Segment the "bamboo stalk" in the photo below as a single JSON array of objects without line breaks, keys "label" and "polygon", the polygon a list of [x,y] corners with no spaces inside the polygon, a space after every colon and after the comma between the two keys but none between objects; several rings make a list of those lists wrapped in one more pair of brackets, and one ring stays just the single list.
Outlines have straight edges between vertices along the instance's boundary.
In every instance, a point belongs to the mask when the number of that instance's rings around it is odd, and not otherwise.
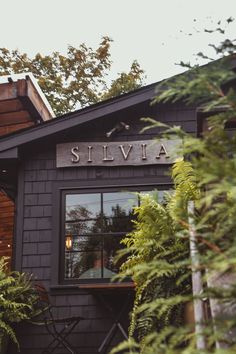
[{"label": "bamboo stalk", "polygon": [[205,318],[204,311],[204,305],[203,301],[199,297],[203,291],[202,275],[200,269],[200,259],[198,250],[197,246],[196,233],[194,221],[193,217],[194,213],[194,202],[189,200],[188,207],[188,219],[189,225],[190,247],[190,253],[192,268],[192,288],[194,300],[193,299],[194,308],[195,328],[197,349],[206,349],[206,342],[204,334],[203,335],[204,329],[204,322]]}]

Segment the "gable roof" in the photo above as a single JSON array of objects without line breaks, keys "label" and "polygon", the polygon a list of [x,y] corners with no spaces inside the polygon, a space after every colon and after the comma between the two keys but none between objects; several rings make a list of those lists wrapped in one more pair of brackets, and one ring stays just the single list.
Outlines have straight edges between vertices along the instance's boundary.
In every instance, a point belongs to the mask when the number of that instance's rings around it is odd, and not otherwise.
[{"label": "gable roof", "polygon": [[[33,120],[46,121],[56,117],[46,97],[39,86],[35,77],[29,72],[24,73],[0,76],[0,96],[1,104],[3,107],[0,111],[5,113],[19,110],[22,116],[23,111],[28,111],[31,115],[30,119]],[[19,121],[20,117],[18,117],[17,122]],[[6,108],[6,112],[4,112],[4,108]],[[17,106],[17,110],[15,109]]]},{"label": "gable roof", "polygon": [[8,151],[11,156],[14,149],[14,152],[17,147],[60,132],[64,130],[69,129],[94,120],[117,111],[122,110],[146,101],[151,101],[155,94],[155,88],[158,83],[154,83],[136,90],[111,99],[106,100],[65,115],[57,117],[50,121],[44,122],[34,127],[28,128],[18,133],[18,132],[8,135],[0,139],[0,158],[8,156]]}]

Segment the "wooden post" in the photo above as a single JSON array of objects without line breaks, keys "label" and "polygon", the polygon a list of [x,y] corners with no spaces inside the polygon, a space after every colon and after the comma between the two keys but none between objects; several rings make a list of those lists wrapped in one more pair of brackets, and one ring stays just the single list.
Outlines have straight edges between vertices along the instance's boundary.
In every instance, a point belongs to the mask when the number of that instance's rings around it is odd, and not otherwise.
[{"label": "wooden post", "polygon": [[204,329],[204,305],[202,300],[198,297],[202,294],[203,290],[202,277],[201,270],[199,269],[200,263],[198,248],[197,249],[196,233],[193,216],[194,212],[194,202],[190,201],[188,204],[188,220],[189,224],[190,246],[190,253],[192,268],[192,286],[194,299],[193,304],[194,304],[194,308],[195,328],[197,349],[206,349],[206,342],[205,337],[203,333]]}]

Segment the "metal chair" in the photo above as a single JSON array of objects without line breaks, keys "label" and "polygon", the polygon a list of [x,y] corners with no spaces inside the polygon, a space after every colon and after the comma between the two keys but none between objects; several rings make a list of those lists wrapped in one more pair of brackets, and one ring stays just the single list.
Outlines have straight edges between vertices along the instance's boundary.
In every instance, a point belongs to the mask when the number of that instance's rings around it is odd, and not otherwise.
[{"label": "metal chair", "polygon": [[47,347],[47,348],[42,351],[42,354],[52,353],[58,348],[62,346],[66,349],[66,351],[72,354],[77,354],[76,352],[68,341],[67,338],[72,332],[74,328],[78,325],[80,321],[85,318],[79,316],[75,316],[60,318],[55,318],[53,314],[53,307],[50,303],[48,292],[42,284],[35,284],[35,288],[39,296],[40,302],[40,306],[42,306],[41,321],[33,321],[31,322],[37,325],[43,325],[46,327],[47,331],[53,338]]}]

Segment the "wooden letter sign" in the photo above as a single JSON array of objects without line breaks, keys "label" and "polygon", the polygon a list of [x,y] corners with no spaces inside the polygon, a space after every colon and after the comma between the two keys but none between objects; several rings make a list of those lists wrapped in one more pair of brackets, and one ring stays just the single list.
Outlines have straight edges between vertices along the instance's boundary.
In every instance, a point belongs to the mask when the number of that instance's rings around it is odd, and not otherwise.
[{"label": "wooden letter sign", "polygon": [[178,148],[180,144],[180,140],[174,139],[176,140],[152,140],[138,141],[116,142],[87,142],[89,143],[82,142],[66,143],[57,145],[57,167],[96,166],[113,166],[136,165],[170,164],[174,162],[177,158]]}]

